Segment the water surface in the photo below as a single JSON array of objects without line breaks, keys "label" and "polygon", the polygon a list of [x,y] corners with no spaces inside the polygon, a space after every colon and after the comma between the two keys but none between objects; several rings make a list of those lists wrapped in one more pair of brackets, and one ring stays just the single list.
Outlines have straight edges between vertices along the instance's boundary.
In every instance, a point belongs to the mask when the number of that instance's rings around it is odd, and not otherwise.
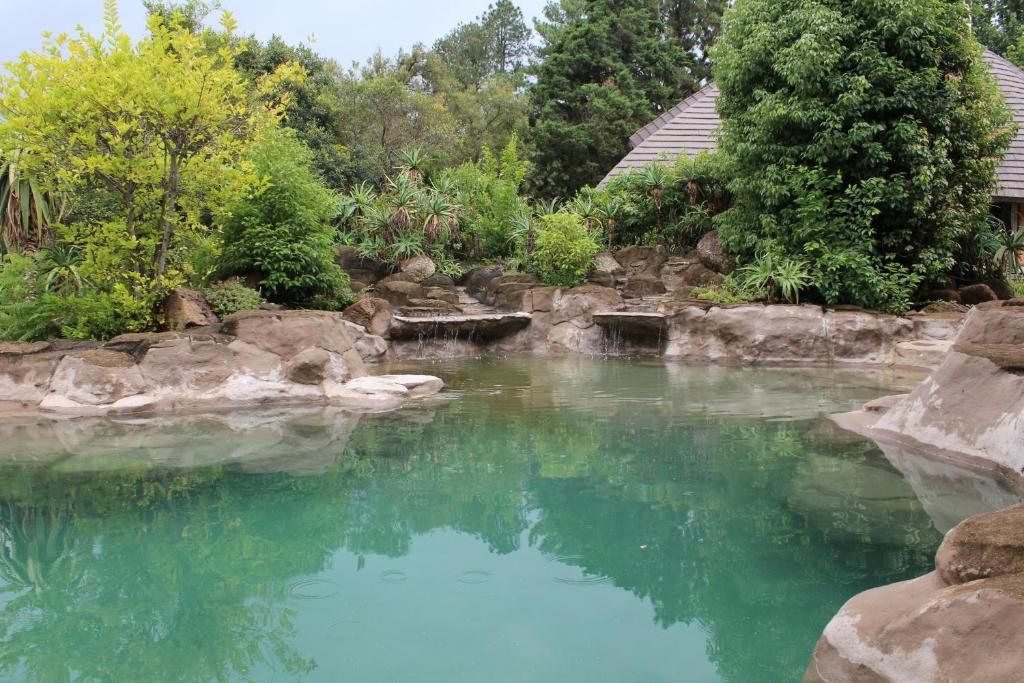
[{"label": "water surface", "polygon": [[421,368],[448,379],[446,395],[389,415],[356,416],[332,409],[287,410],[146,420],[4,421],[0,437],[0,681],[511,681],[798,681],[822,627],[845,600],[861,590],[926,573],[947,524],[1013,498],[994,481],[964,483],[945,471],[929,477],[820,417],[905,388],[905,382],[883,373],[797,369],[706,368],[631,359],[458,361]]}]

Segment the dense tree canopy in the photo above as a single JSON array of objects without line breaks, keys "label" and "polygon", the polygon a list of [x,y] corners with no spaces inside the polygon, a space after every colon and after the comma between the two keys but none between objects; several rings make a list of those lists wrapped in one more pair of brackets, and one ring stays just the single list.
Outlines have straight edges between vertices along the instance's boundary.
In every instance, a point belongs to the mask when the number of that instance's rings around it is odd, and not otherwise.
[{"label": "dense tree canopy", "polygon": [[551,196],[571,194],[586,184],[595,184],[628,150],[628,139],[633,132],[695,90],[707,74],[704,40],[713,39],[721,4],[710,2],[659,3],[648,0],[562,0],[547,6],[544,20],[536,25],[542,41],[535,67],[536,82],[531,89],[531,148],[534,165],[533,184],[539,194]]},{"label": "dense tree canopy", "polygon": [[952,266],[958,243],[986,228],[995,170],[1009,140],[1008,115],[981,59],[981,49],[969,32],[966,6],[941,0],[882,3],[872,0],[738,0],[727,16],[726,31],[714,54],[724,132],[721,147],[732,163],[735,206],[721,217],[721,234],[728,247],[747,260],[764,253],[807,262],[815,288],[828,303],[857,303],[872,307],[902,307],[919,282],[938,284]]},{"label": "dense tree canopy", "polygon": [[1020,57],[1016,49],[1024,28],[1024,0],[971,0],[971,19],[974,32],[980,43],[1000,54],[1015,57]]}]

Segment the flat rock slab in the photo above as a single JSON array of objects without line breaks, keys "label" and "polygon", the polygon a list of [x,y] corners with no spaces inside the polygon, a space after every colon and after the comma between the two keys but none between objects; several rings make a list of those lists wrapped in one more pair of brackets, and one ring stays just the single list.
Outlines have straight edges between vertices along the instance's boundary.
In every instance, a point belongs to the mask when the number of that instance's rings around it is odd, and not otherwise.
[{"label": "flat rock slab", "polygon": [[397,315],[393,317],[390,335],[392,339],[416,339],[424,337],[462,338],[486,340],[508,336],[523,329],[529,325],[533,314],[521,312],[511,313],[480,314],[470,315],[449,315],[420,318]]},{"label": "flat rock slab", "polygon": [[621,330],[629,334],[634,334],[643,336],[652,335],[660,335],[668,329],[668,318],[665,314],[656,312],[630,311],[605,311],[592,314],[594,322],[604,328]]}]

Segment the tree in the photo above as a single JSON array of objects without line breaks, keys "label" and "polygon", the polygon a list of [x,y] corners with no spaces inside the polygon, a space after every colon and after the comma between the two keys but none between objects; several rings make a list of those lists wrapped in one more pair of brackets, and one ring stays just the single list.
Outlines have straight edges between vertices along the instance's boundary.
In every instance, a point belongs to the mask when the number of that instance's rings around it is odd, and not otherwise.
[{"label": "tree", "polygon": [[827,303],[853,303],[874,308],[903,309],[919,282],[940,281],[951,270],[958,241],[986,228],[995,170],[1010,138],[1009,117],[969,29],[966,7],[946,0],[916,0],[883,4],[870,0],[739,0],[726,17],[727,30],[714,53],[723,133],[720,145],[729,162],[735,205],[719,217],[720,236],[725,246],[744,261],[765,254],[809,262],[815,289]]},{"label": "tree", "polygon": [[335,231],[329,222],[337,211],[338,199],[310,169],[313,154],[298,140],[294,130],[277,129],[268,132],[251,156],[258,180],[250,189],[250,195],[232,207],[226,217],[223,232],[223,267],[227,273],[258,276],[262,293],[270,300],[282,304],[337,309],[348,300],[348,278],[334,261],[333,239]]},{"label": "tree", "polygon": [[[135,44],[121,31],[114,0],[106,0],[105,31],[97,37],[82,31],[77,38],[49,37],[41,51],[24,54],[20,61],[9,65],[10,75],[0,81],[0,154],[22,149],[26,170],[47,178],[48,189],[72,192],[80,187],[101,186],[113,197],[112,210],[101,223],[69,225],[61,237],[84,248],[92,280],[103,287],[118,282],[139,296],[148,296],[155,284],[176,278],[175,245],[188,232],[205,230],[201,216],[208,208],[231,200],[250,180],[245,163],[238,163],[253,138],[275,123],[285,100],[275,91],[283,79],[298,74],[292,69],[279,70],[253,88],[233,67],[234,51],[226,46],[211,52],[205,35],[193,32],[179,14],[170,22],[158,14],[149,16],[149,35]],[[228,12],[221,17],[224,33],[230,36],[235,23]],[[273,103],[263,107],[261,97]]]},{"label": "tree", "polygon": [[979,42],[986,47],[1002,55],[1011,56],[1017,44],[1024,35],[1024,0],[970,0],[972,28]]},{"label": "tree", "polygon": [[535,67],[536,82],[531,88],[531,153],[533,164],[532,186],[543,196],[570,195],[584,185],[596,183],[628,150],[628,139],[636,130],[695,90],[706,71],[698,50],[667,36],[662,6],[648,0],[562,0],[545,8],[546,21],[536,24],[542,41]]},{"label": "tree", "polygon": [[480,20],[490,37],[492,69],[496,72],[507,72],[517,70],[529,54],[532,33],[526,24],[521,10],[509,0],[497,0],[496,4],[490,5]]}]

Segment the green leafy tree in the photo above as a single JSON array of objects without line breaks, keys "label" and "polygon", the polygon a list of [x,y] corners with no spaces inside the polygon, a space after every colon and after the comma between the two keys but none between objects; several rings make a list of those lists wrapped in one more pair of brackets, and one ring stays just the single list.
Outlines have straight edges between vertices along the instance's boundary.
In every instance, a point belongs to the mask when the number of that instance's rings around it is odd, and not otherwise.
[{"label": "green leafy tree", "polygon": [[966,7],[943,0],[918,0],[884,4],[868,0],[825,0],[809,3],[792,0],[739,0],[727,15],[726,30],[714,53],[724,135],[720,147],[728,158],[735,204],[719,218],[720,236],[728,249],[745,261],[763,253],[808,263],[814,287],[825,301],[894,309],[904,308],[919,282],[943,279],[952,267],[959,242],[986,228],[994,173],[1010,138],[1009,117],[969,30]]},{"label": "green leafy tree", "polygon": [[593,266],[595,257],[600,247],[577,214],[560,212],[543,218],[541,227],[536,240],[536,247],[530,257],[542,281],[546,284],[555,286],[572,287],[582,283]]},{"label": "green leafy tree", "polygon": [[335,231],[329,222],[336,213],[338,201],[336,197],[311,170],[312,154],[290,129],[277,129],[267,132],[250,157],[259,180],[250,189],[250,195],[232,207],[224,222],[223,233],[223,266],[225,271],[258,279],[261,292],[271,301],[287,305],[338,308],[349,301],[348,278],[335,262],[333,243]]},{"label": "green leafy tree", "polygon": [[1024,27],[1024,0],[970,0],[970,6],[972,27],[977,38],[981,44],[1002,55],[1019,58],[1021,54],[1016,47],[1021,38]]},{"label": "green leafy tree", "polygon": [[595,184],[628,150],[628,139],[636,130],[695,90],[705,71],[699,51],[667,35],[661,6],[647,0],[564,0],[558,4],[549,4],[545,11],[546,21],[537,25],[543,43],[539,49],[535,83],[531,88],[531,135],[530,144],[533,167],[532,185],[541,196],[569,196],[586,184]]}]

